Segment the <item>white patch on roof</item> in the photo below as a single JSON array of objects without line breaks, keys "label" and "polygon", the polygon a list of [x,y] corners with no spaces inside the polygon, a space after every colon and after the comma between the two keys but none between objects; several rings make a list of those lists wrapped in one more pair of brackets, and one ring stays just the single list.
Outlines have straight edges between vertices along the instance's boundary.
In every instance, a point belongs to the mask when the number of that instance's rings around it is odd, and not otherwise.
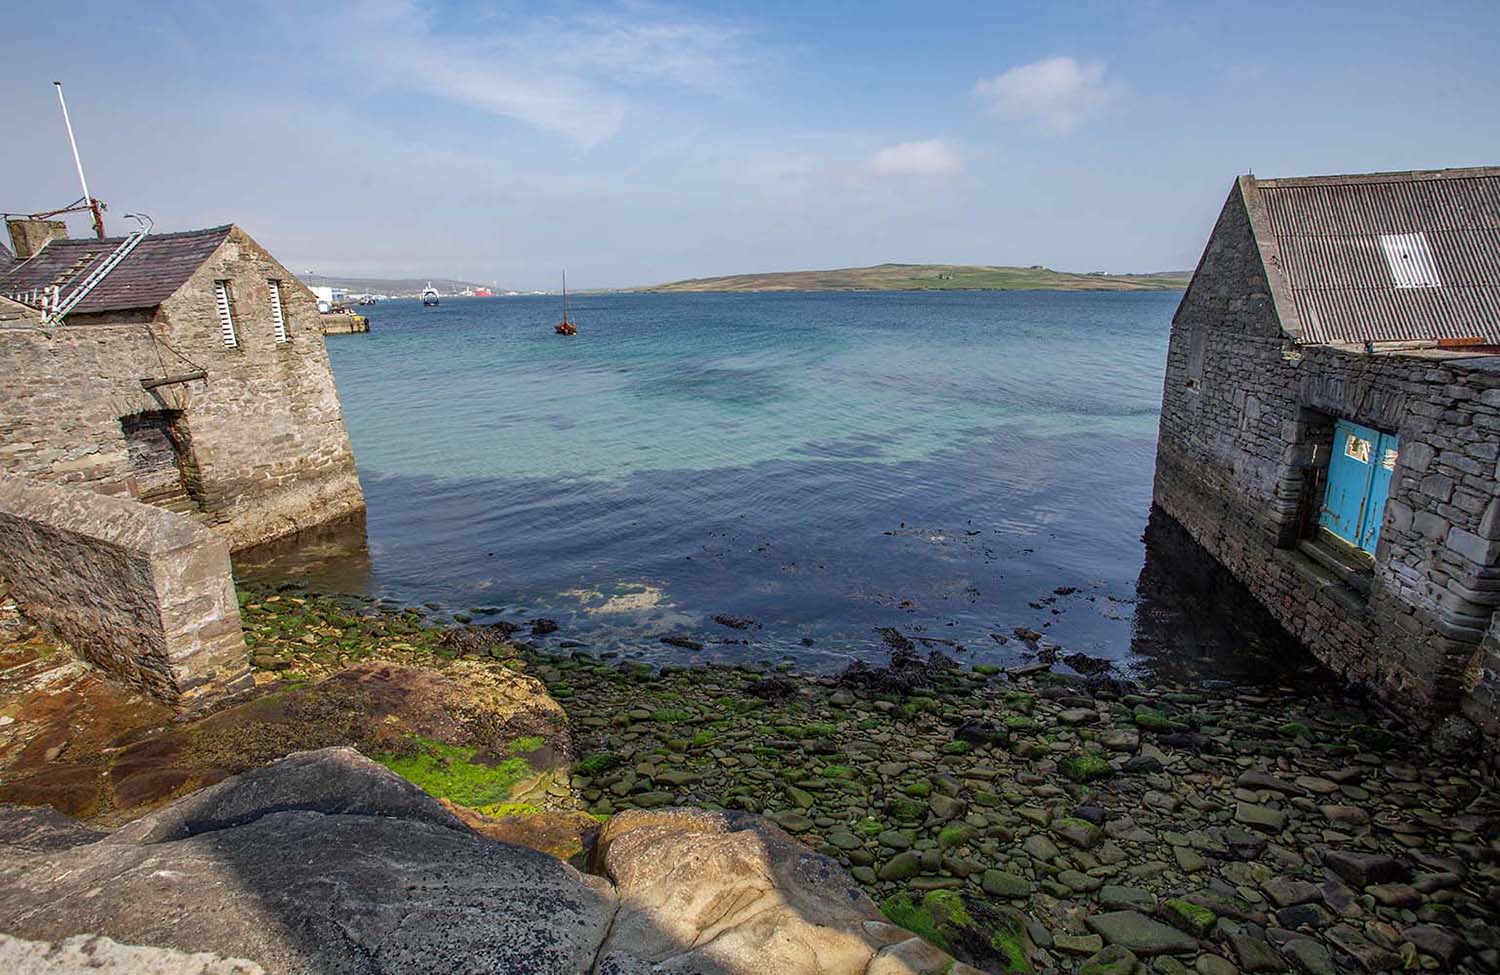
[{"label": "white patch on roof", "polygon": [[1417,233],[1380,235],[1380,241],[1396,288],[1435,288],[1441,285],[1434,259],[1425,234],[1421,232]]}]

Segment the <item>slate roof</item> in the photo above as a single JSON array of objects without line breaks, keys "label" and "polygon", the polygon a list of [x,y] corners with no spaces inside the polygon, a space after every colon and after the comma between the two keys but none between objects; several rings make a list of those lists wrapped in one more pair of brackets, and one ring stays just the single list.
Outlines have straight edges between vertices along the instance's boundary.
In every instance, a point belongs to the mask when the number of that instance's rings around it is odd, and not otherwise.
[{"label": "slate roof", "polygon": [[[177,291],[225,240],[232,227],[228,225],[203,230],[149,235],[71,311],[78,314],[155,308]],[[0,294],[15,294],[58,284],[64,297],[96,265],[114,251],[125,238],[51,240],[41,251],[28,260],[0,268]]]},{"label": "slate roof", "polygon": [[[1262,255],[1282,272],[1300,321],[1303,344],[1475,338],[1500,345],[1500,167],[1253,181],[1263,207],[1257,231],[1274,240],[1274,253]],[[1437,283],[1426,287],[1398,287],[1382,236],[1422,234],[1431,255]]]},{"label": "slate roof", "polygon": [[30,323],[39,322],[42,316],[40,311],[18,302],[0,296],[0,326],[19,322]]}]

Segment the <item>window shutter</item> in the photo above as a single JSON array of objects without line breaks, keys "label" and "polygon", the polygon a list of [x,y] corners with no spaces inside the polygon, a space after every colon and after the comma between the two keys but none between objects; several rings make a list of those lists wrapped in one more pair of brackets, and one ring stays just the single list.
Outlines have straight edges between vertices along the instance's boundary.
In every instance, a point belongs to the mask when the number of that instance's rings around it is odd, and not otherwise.
[{"label": "window shutter", "polygon": [[274,328],[275,340],[278,344],[287,342],[289,338],[286,327],[279,280],[268,280],[268,287],[270,299],[271,314]]},{"label": "window shutter", "polygon": [[237,349],[238,343],[231,312],[231,307],[227,281],[216,281],[214,285],[215,298],[223,342],[226,349]]}]

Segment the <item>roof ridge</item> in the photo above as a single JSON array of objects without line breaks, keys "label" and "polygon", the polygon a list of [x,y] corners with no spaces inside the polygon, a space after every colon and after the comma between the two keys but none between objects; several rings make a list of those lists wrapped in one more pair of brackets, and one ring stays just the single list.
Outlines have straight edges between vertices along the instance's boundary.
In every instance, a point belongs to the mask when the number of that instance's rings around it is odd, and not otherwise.
[{"label": "roof ridge", "polygon": [[1261,178],[1252,176],[1258,186],[1273,188],[1300,186],[1391,183],[1455,179],[1500,178],[1500,166],[1477,166],[1422,170],[1391,171],[1385,172]]},{"label": "roof ridge", "polygon": [[[147,235],[148,240],[175,239],[222,234],[226,234],[235,227],[232,223],[214,227],[170,232],[152,232]],[[113,244],[117,246],[125,241],[130,234],[100,238],[91,237],[67,238],[60,238],[48,242],[47,247],[57,243],[68,244]]]}]

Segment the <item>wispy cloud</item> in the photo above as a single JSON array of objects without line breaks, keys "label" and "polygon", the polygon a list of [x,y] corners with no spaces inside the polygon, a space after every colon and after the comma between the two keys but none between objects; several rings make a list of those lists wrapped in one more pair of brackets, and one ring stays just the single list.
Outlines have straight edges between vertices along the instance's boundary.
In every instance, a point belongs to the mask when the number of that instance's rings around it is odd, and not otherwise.
[{"label": "wispy cloud", "polygon": [[438,21],[433,9],[412,0],[363,0],[331,16],[328,34],[342,51],[358,51],[358,68],[383,85],[423,93],[557,134],[586,149],[617,135],[631,110],[633,90],[654,85],[721,95],[736,90],[742,72],[761,57],[746,27],[676,15],[671,10],[643,3],[591,10],[564,17],[511,17],[497,14],[450,29]]},{"label": "wispy cloud", "polygon": [[870,161],[870,168],[876,175],[902,177],[920,177],[943,176],[957,172],[962,166],[962,162],[956,150],[945,139],[935,138],[922,141],[905,142],[883,148],[874,153]]},{"label": "wispy cloud", "polygon": [[561,135],[585,148],[606,141],[619,131],[628,109],[625,98],[600,90],[579,79],[555,73],[540,77],[518,74],[446,45],[441,56],[409,42],[389,48],[382,54],[386,70],[399,73],[394,80],[424,92]]},{"label": "wispy cloud", "polygon": [[742,89],[745,74],[775,56],[758,41],[753,30],[741,24],[698,19],[651,6],[636,4],[622,10],[597,11],[566,20],[541,21],[530,30],[521,46],[552,46],[559,61],[571,69],[633,85],[659,84],[708,94],[729,95]]},{"label": "wispy cloud", "polygon": [[1123,86],[1106,78],[1106,66],[1100,62],[1080,62],[1071,57],[1057,56],[1010,68],[997,76],[980,80],[974,87],[974,94],[985,100],[996,115],[1030,124],[1044,130],[1059,134],[1070,132],[1081,123],[1105,112],[1123,91]]}]

